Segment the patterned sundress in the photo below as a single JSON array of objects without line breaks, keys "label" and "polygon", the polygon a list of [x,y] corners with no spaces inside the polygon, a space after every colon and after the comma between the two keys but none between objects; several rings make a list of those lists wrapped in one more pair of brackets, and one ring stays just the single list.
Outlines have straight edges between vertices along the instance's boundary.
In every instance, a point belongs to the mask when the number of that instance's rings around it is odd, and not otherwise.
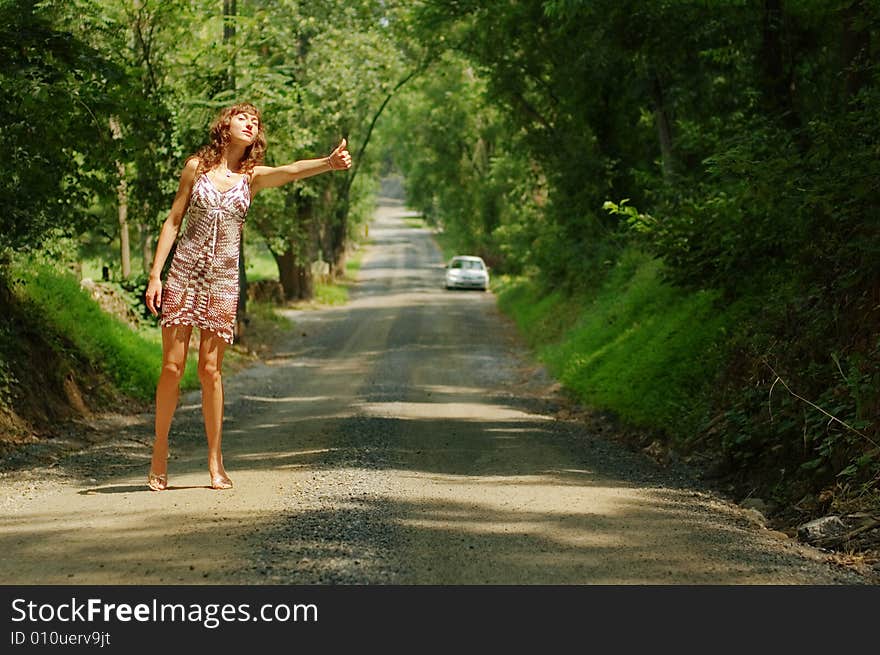
[{"label": "patterned sundress", "polygon": [[226,191],[218,191],[205,172],[195,180],[187,212],[184,232],[179,240],[162,293],[161,326],[180,325],[192,325],[215,333],[228,343],[233,344],[233,331],[239,299],[239,253],[242,230],[251,199],[248,175],[242,175],[239,181]]}]

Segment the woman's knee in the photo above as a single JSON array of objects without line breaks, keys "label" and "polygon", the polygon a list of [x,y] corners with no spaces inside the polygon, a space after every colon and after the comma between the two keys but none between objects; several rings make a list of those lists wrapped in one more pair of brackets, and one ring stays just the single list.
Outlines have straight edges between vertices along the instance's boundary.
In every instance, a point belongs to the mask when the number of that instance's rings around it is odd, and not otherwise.
[{"label": "woman's knee", "polygon": [[206,385],[211,385],[220,383],[222,376],[222,372],[221,367],[214,362],[200,362],[198,368],[198,376],[203,386]]},{"label": "woman's knee", "polygon": [[185,366],[185,364],[174,360],[165,360],[162,365],[162,375],[174,379],[175,381],[179,381],[183,375]]}]

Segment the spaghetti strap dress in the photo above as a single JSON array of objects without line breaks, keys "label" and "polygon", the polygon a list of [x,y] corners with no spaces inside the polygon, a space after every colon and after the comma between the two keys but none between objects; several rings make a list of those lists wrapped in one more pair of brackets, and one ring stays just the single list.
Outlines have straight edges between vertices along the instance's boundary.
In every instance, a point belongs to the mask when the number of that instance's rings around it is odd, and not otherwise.
[{"label": "spaghetti strap dress", "polygon": [[238,182],[225,191],[218,190],[204,172],[194,182],[186,217],[184,232],[179,240],[162,293],[160,324],[164,327],[174,325],[190,325],[216,333],[228,344],[233,344],[233,330],[239,301],[239,254],[242,230],[251,200],[249,175],[242,175]]}]

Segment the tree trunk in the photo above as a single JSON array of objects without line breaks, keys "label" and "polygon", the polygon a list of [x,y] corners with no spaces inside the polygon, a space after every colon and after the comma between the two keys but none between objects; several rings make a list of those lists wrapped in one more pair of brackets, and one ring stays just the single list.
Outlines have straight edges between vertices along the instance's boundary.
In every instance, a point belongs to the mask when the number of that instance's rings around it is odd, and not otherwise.
[{"label": "tree trunk", "polygon": [[118,218],[120,229],[121,273],[122,279],[127,279],[131,273],[130,250],[129,227],[127,218],[128,202],[127,186],[125,176],[125,165],[117,161],[117,171],[119,178],[117,190],[118,204]]},{"label": "tree trunk", "polygon": [[348,239],[348,216],[350,192],[351,185],[347,179],[346,183],[339,192],[339,196],[335,204],[328,232],[329,240],[329,250],[327,254],[331,278],[338,279],[344,276],[346,263]]},{"label": "tree trunk", "polygon": [[[116,160],[116,168],[118,179],[117,186],[118,218],[120,233],[121,277],[126,280],[131,274],[130,253],[130,237],[127,217],[128,211],[128,196],[126,178],[126,171],[124,163]],[[116,116],[110,116],[109,125],[114,141],[122,138],[121,126]]]},{"label": "tree trunk", "polygon": [[658,75],[655,73],[652,77],[651,90],[654,107],[654,116],[657,129],[661,155],[662,169],[664,180],[668,183],[674,172],[674,161],[672,147],[672,138],[671,123],[666,105],[663,87]]},{"label": "tree trunk", "polygon": [[[149,273],[151,268],[154,255],[153,248],[153,231],[150,225],[143,223],[139,223],[139,236],[142,258],[143,273]],[[149,210],[144,214],[149,216]]]},{"label": "tree trunk", "polygon": [[298,239],[288,241],[285,252],[279,256],[273,252],[279,271],[279,280],[282,284],[285,300],[311,300],[314,296],[314,284],[312,264],[317,255],[317,229],[315,223],[315,204],[313,198],[303,196],[295,191],[287,196],[286,203],[289,210],[295,212],[297,227],[295,231]]},{"label": "tree trunk", "polygon": [[310,263],[300,261],[295,252],[294,244],[288,244],[287,250],[280,255],[273,253],[279,273],[279,280],[282,286],[285,300],[308,300],[314,297],[314,282]]},{"label": "tree trunk", "polygon": [[[235,18],[237,14],[236,0],[224,0],[223,5],[223,41],[224,45],[229,45],[234,43],[236,31],[235,22]],[[231,49],[229,66],[227,70],[227,84],[229,89],[234,90],[236,86],[234,48],[229,48]]]},{"label": "tree trunk", "polygon": [[863,0],[855,0],[850,6],[843,10],[842,56],[846,73],[844,98],[848,100],[856,96],[868,81],[868,66],[870,62],[870,33],[867,28],[869,23],[866,19]]},{"label": "tree trunk", "polygon": [[329,228],[330,246],[329,258],[330,274],[331,278],[338,278],[342,276],[344,272],[346,263],[346,249],[348,228],[346,215],[341,208],[334,213],[334,218]]},{"label": "tree trunk", "polygon": [[794,129],[800,126],[800,121],[795,110],[793,97],[794,89],[791,67],[786,65],[786,60],[783,41],[783,17],[782,0],[765,0],[763,14],[761,58],[762,70],[762,84],[764,104],[769,113],[779,116],[786,127]]}]

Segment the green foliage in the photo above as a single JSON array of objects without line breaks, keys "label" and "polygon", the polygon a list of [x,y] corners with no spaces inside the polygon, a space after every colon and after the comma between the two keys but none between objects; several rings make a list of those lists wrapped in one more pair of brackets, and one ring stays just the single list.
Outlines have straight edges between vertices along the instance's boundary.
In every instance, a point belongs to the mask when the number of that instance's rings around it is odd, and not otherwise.
[{"label": "green foliage", "polygon": [[109,126],[97,117],[104,116],[121,101],[127,90],[124,73],[103,53],[96,50],[87,41],[53,24],[52,12],[41,3],[30,1],[0,3],[0,135],[6,150],[4,173],[0,178],[0,202],[4,209],[0,218],[3,249],[37,248],[52,233],[74,234],[86,227],[88,217],[84,209],[91,195],[113,190],[104,183],[116,149],[110,137]]},{"label": "green foliage", "polygon": [[12,400],[13,389],[19,382],[12,369],[11,363],[16,354],[14,341],[15,335],[13,327],[11,323],[3,320],[0,324],[0,406],[8,407]]},{"label": "green foliage", "polygon": [[371,121],[406,71],[398,46],[406,37],[406,14],[396,2],[326,0],[316,4],[291,0],[269,3],[238,3],[236,15],[223,16],[223,5],[209,0],[146,0],[133,4],[125,0],[46,0],[3,4],[0,79],[6,101],[0,101],[0,134],[12,147],[12,172],[0,184],[0,197],[7,208],[4,246],[39,248],[47,235],[67,234],[80,240],[85,258],[99,256],[110,261],[117,257],[120,228],[117,213],[118,191],[122,182],[130,225],[139,229],[141,240],[154,240],[174,195],[184,159],[207,140],[207,126],[218,108],[244,98],[262,107],[270,145],[267,164],[275,165],[326,154],[346,135],[355,158],[355,170],[291,185],[254,203],[252,223],[277,252],[293,254],[284,261],[307,267],[319,257],[335,266],[348,246],[351,228],[363,222],[375,168],[367,146]]},{"label": "green foliage", "polygon": [[623,199],[618,203],[608,200],[603,205],[603,209],[612,214],[622,216],[627,227],[637,234],[655,234],[663,229],[663,226],[653,217],[647,214],[640,213],[634,206],[628,205],[629,199]]},{"label": "green foliage", "polygon": [[525,264],[522,247],[531,237],[522,230],[535,212],[535,195],[541,195],[533,182],[523,179],[522,171],[529,163],[521,154],[523,147],[518,140],[504,137],[505,127],[500,115],[486,99],[485,81],[459,57],[447,52],[434,62],[430,74],[415,81],[391,105],[392,117],[380,129],[385,155],[403,174],[408,203],[423,214],[429,224],[439,226],[454,250],[471,252],[482,256],[495,270],[520,272]]},{"label": "green foliage", "polygon": [[[274,259],[269,251],[259,238],[249,238],[245,237],[245,251],[246,273],[249,282],[264,280],[278,280],[278,271],[276,263]],[[248,234],[247,227],[245,234]]]},{"label": "green foliage", "polygon": [[[767,305],[753,297],[741,302],[736,324],[728,340],[729,353],[713,403],[720,420],[705,438],[712,448],[722,451],[738,470],[769,477],[784,470],[783,482],[804,481],[809,487],[823,488],[843,479],[855,486],[875,484],[880,468],[880,451],[876,432],[880,398],[880,341],[874,332],[865,343],[851,343],[831,336],[837,329],[850,336],[856,332],[843,324],[842,316],[828,316],[825,306],[801,297],[797,285],[792,284],[785,295],[778,294],[779,304]],[[774,491],[786,501],[784,488]],[[825,350],[832,344],[841,349],[836,352]]]}]

